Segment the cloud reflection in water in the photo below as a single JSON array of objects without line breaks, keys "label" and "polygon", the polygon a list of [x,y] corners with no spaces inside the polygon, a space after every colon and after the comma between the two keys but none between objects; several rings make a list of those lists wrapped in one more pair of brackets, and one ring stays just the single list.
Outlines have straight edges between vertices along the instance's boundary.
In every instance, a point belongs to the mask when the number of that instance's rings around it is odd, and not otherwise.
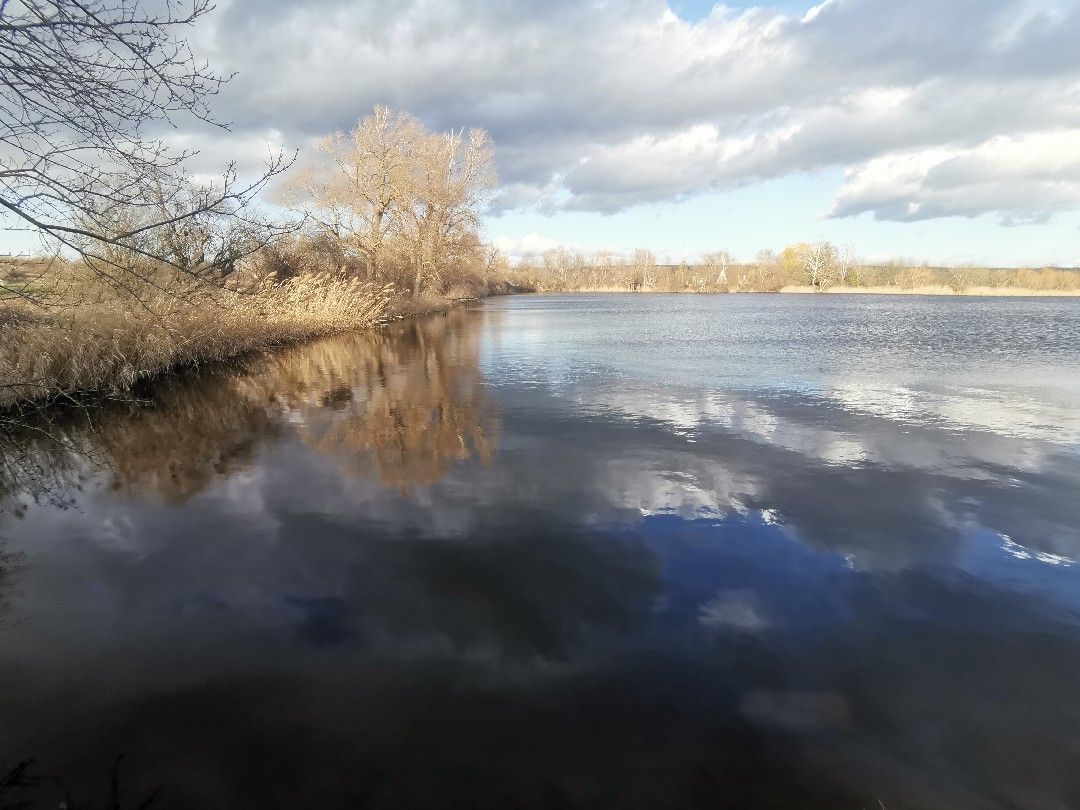
[{"label": "cloud reflection in water", "polygon": [[[334,339],[159,387],[149,409],[95,412],[93,432],[75,422],[52,425],[64,443],[28,444],[41,477],[5,482],[12,498],[43,484],[78,508],[40,507],[0,516],[3,532],[28,559],[12,610],[21,620],[3,629],[0,694],[18,696],[0,709],[7,759],[34,753],[79,783],[118,750],[129,751],[136,782],[165,781],[177,806],[268,806],[354,800],[387,807],[551,801],[593,806],[874,806],[1049,806],[1077,792],[1069,766],[1080,723],[1072,673],[1080,670],[1077,566],[1080,519],[1078,450],[1061,430],[1005,429],[998,418],[966,421],[927,410],[919,397],[898,409],[868,407],[845,385],[795,383],[807,368],[827,368],[813,343],[791,368],[760,350],[770,380],[792,381],[787,388],[747,385],[733,364],[695,387],[685,366],[703,356],[631,344],[636,328],[600,313],[587,331],[559,299],[523,298],[397,327],[382,334]],[[948,380],[923,384],[945,402]],[[610,346],[623,335],[627,356]]]}]

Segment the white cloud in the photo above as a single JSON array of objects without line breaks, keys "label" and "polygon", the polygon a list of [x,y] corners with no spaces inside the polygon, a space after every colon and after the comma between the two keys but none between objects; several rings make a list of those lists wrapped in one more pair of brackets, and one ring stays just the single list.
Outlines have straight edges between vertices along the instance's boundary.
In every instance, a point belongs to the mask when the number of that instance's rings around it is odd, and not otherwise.
[{"label": "white cloud", "polygon": [[520,237],[501,236],[492,240],[492,244],[502,253],[513,260],[532,255],[538,255],[562,247],[570,248],[572,246],[564,245],[558,241],[537,233],[530,233]]},{"label": "white cloud", "polygon": [[[833,214],[869,212],[886,219],[994,212],[1015,220],[1042,218],[1079,204],[1074,194],[1038,165],[1007,173],[1004,158],[987,157],[987,145],[1034,139],[1055,158],[1072,154],[1064,134],[1080,128],[1080,7],[1064,0],[910,0],[829,0],[800,15],[762,8],[741,11],[719,6],[695,25],[678,19],[663,0],[534,3],[517,0],[483,4],[466,0],[404,0],[394,4],[325,0],[300,5],[273,0],[233,0],[198,37],[215,65],[240,73],[222,97],[223,117],[236,121],[238,138],[276,129],[287,144],[303,145],[313,136],[351,125],[377,102],[410,109],[434,127],[481,126],[493,132],[504,186],[498,207],[611,211],[833,166],[851,170]],[[985,171],[983,181],[946,185],[938,158],[969,158],[969,169]],[[878,190],[856,196],[853,189],[893,175],[922,191],[896,200]],[[911,176],[912,159],[928,176]]]},{"label": "white cloud", "polygon": [[233,162],[240,177],[259,177],[266,169],[267,165],[279,156],[292,157],[297,147],[289,147],[281,130],[270,129],[263,131],[247,131],[236,135],[224,137],[219,133],[199,132],[179,132],[168,135],[162,139],[174,152],[190,152],[193,156],[184,164],[198,182],[208,183],[220,180],[225,167]]},{"label": "white cloud", "polygon": [[948,216],[975,216],[988,212],[998,212],[1006,224],[1045,220],[1061,209],[1080,207],[1080,129],[993,137],[971,147],[941,147],[891,154],[870,160],[849,170],[831,213],[834,217],[870,212],[880,219],[909,221]]},{"label": "white cloud", "polygon": [[715,631],[738,633],[752,635],[762,634],[769,629],[771,623],[763,611],[756,593],[745,589],[727,589],[718,593],[716,597],[700,606],[698,613],[699,623]]}]

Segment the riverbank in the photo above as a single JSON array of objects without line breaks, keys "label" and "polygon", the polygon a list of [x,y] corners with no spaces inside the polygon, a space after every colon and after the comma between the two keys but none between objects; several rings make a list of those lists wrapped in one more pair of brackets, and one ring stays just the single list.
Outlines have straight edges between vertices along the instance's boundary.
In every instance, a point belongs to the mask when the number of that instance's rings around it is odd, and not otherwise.
[{"label": "riverbank", "polygon": [[1042,290],[1018,287],[973,287],[958,291],[943,285],[934,285],[905,288],[884,285],[861,287],[839,286],[822,289],[806,285],[789,285],[776,290],[725,290],[711,289],[699,290],[631,289],[615,287],[594,287],[579,289],[543,290],[538,293],[625,294],[697,294],[704,295],[759,294],[777,295],[792,294],[815,294],[836,295],[841,294],[864,295],[909,295],[967,297],[1080,297],[1080,290]]},{"label": "riverbank", "polygon": [[179,282],[164,289],[142,287],[136,295],[94,287],[66,293],[66,300],[38,306],[7,302],[5,340],[0,349],[0,407],[11,408],[85,394],[121,395],[145,379],[181,368],[206,364],[307,339],[379,324],[385,317],[387,298],[385,291],[342,279],[312,278],[241,291]]},{"label": "riverbank", "polygon": [[187,368],[211,364],[252,353],[268,351],[322,337],[376,328],[386,323],[448,310],[466,300],[507,292],[512,288],[498,284],[440,295],[430,292],[419,295],[343,278],[310,275],[241,290],[175,280],[162,288],[143,286],[136,295],[95,284],[65,291],[65,300],[38,307],[18,300],[0,301],[0,323],[5,335],[0,350],[0,408],[15,411],[67,398],[89,395],[123,396],[141,382]]},{"label": "riverbank", "polygon": [[[0,325],[6,338],[0,348],[0,410],[33,407],[60,399],[92,394],[122,396],[143,381],[184,369],[218,362],[254,352],[269,351],[311,339],[374,328],[386,323],[441,312],[465,302],[494,295],[530,293],[524,286],[501,282],[439,294],[429,292],[419,295],[344,278],[317,275],[297,277],[243,291],[179,282],[173,286],[144,288],[139,295],[128,295],[104,286],[84,285],[62,303],[37,308],[15,299],[0,300]],[[789,285],[769,294],[974,296],[979,297],[1074,297],[1080,290],[1042,290],[1020,287],[973,287],[959,291],[943,285],[900,287],[890,285],[817,287]],[[634,290],[609,286],[558,292],[598,294],[625,293],[672,293],[663,289]],[[719,294],[732,291],[708,290],[700,292]]]},{"label": "riverbank", "polygon": [[889,295],[918,295],[968,297],[1072,297],[1080,296],[1080,290],[1042,290],[1018,287],[997,287],[979,286],[956,290],[944,285],[931,285],[908,288],[880,285],[863,287],[841,286],[823,289],[807,286],[787,286],[778,291],[779,293],[812,294],[866,294]]}]

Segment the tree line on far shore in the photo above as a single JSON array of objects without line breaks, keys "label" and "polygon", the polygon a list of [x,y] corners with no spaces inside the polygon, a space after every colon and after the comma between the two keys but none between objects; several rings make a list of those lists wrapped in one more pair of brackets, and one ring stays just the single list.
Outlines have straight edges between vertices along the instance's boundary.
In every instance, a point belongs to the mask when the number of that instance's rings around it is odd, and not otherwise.
[{"label": "tree line on far shore", "polygon": [[790,245],[778,253],[770,250],[760,251],[751,261],[737,261],[726,251],[709,252],[698,261],[673,264],[660,263],[652,252],[641,249],[625,254],[610,252],[584,253],[559,248],[523,257],[510,274],[519,287],[537,291],[778,292],[784,290],[816,291],[874,289],[902,291],[948,291],[960,293],[1010,289],[1049,293],[1080,293],[1080,270],[1055,268],[995,268],[972,265],[938,266],[900,262],[874,263],[858,259],[853,249],[823,241]]}]

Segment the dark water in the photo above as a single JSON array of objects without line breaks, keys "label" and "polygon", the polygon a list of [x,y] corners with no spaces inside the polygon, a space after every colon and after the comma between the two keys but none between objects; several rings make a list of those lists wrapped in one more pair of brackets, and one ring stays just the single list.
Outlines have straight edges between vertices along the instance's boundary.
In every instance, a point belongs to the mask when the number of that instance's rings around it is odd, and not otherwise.
[{"label": "dark water", "polygon": [[[106,807],[115,758],[123,808],[162,787],[154,808],[475,807],[1080,808],[1080,545],[1080,300],[653,295],[508,298],[371,335],[335,339],[157,387],[153,407],[115,406],[70,416],[5,446],[0,617],[0,773],[27,757],[74,796]],[[35,794],[52,802],[60,786],[47,782]]]}]

